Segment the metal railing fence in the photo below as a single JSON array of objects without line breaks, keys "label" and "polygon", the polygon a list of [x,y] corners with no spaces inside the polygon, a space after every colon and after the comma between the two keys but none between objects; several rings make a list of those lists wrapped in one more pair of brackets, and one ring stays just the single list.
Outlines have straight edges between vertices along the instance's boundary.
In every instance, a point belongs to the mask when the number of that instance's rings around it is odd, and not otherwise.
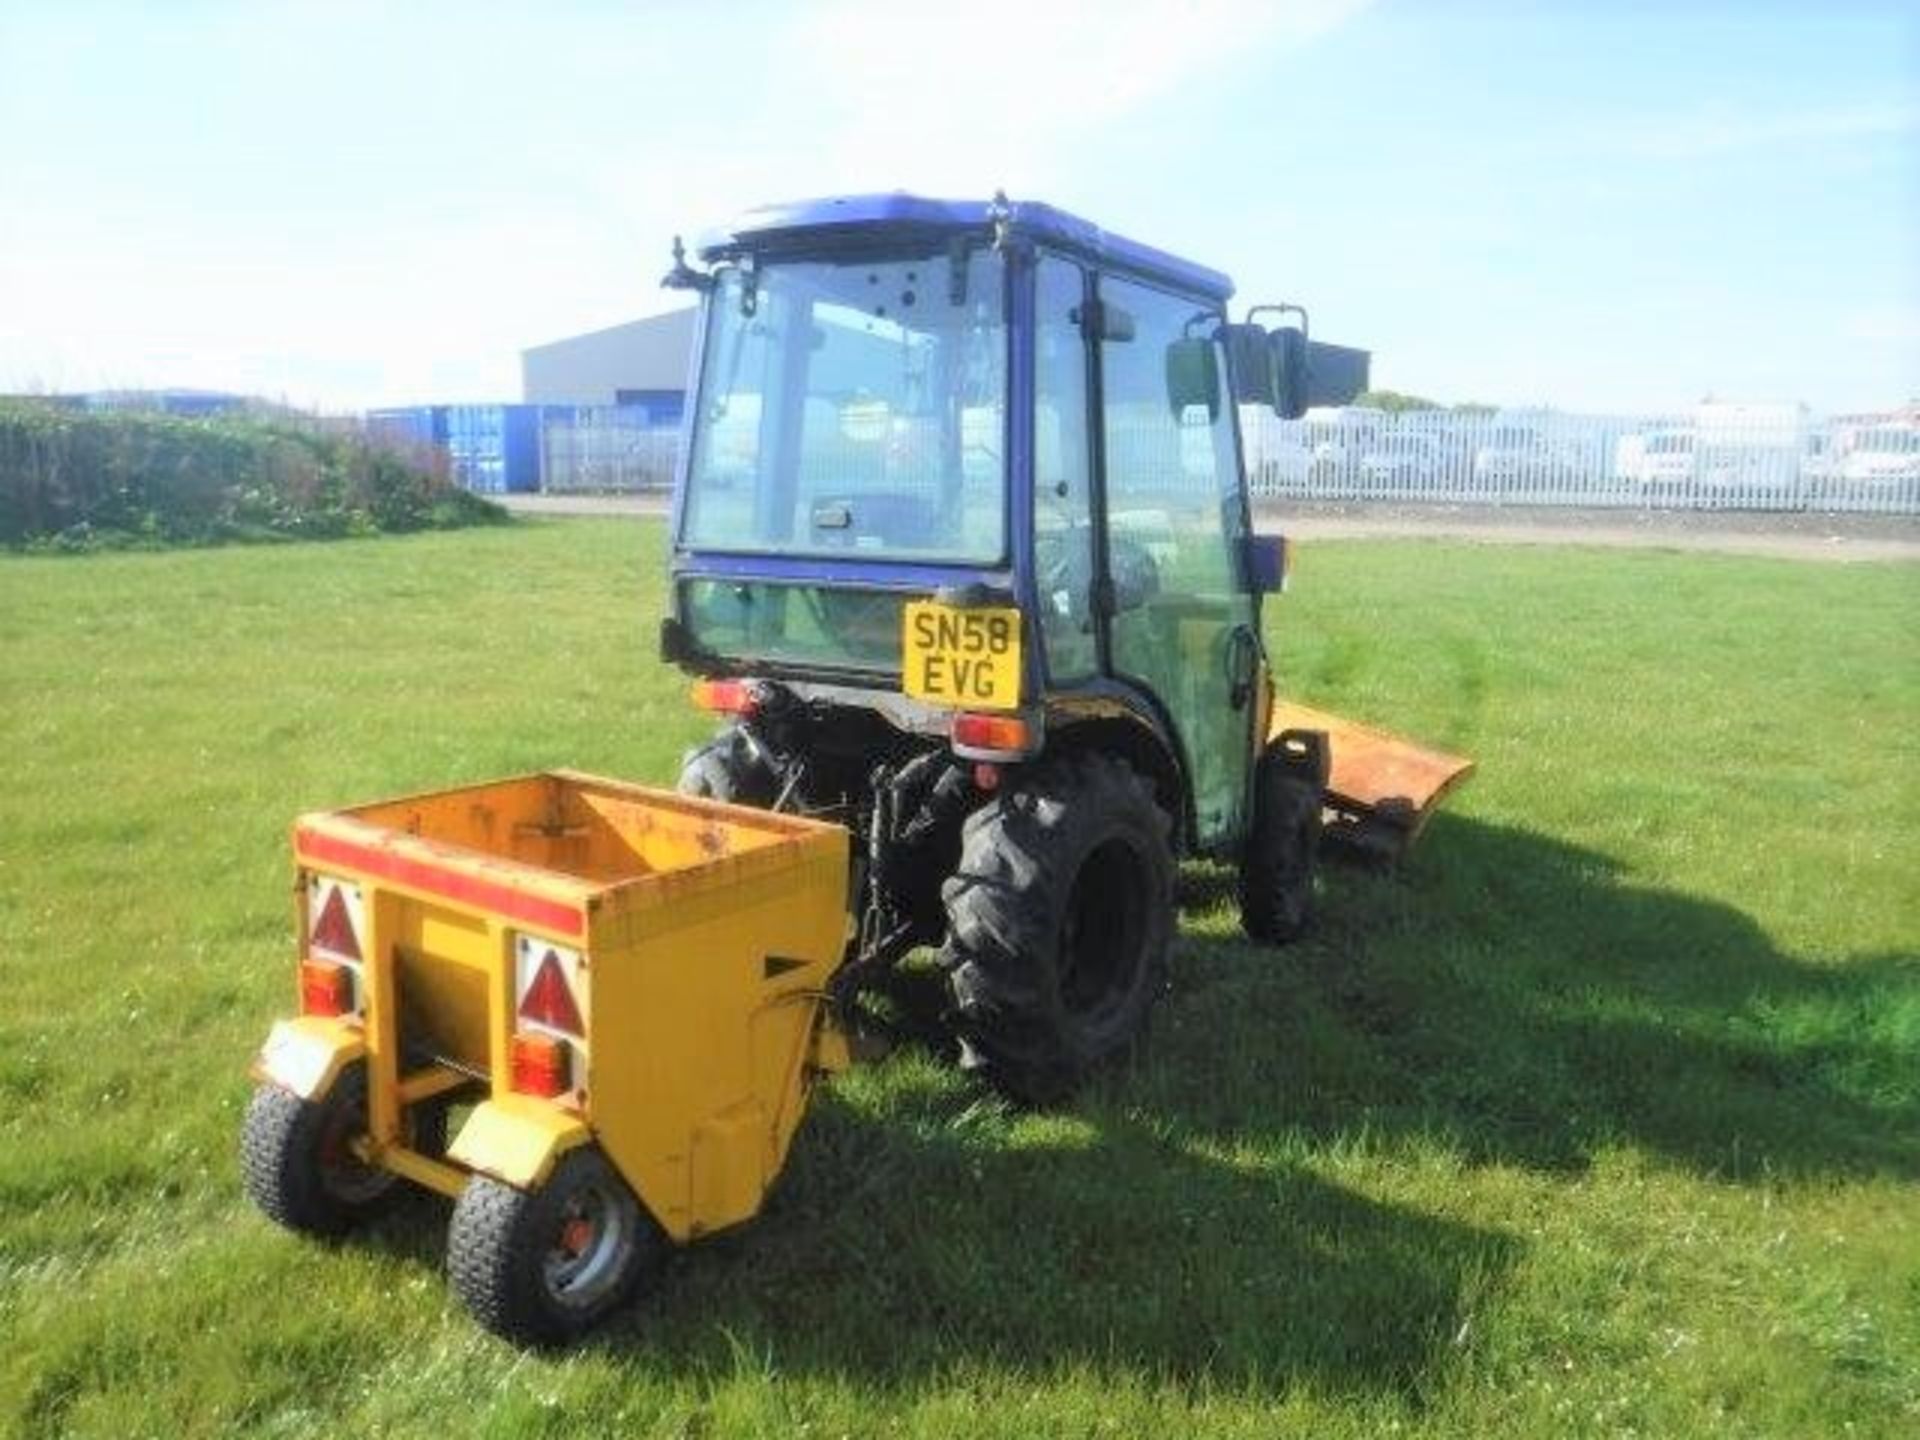
[{"label": "metal railing fence", "polygon": [[1557,411],[1379,411],[1347,406],[1288,421],[1248,406],[1240,413],[1250,484],[1256,496],[1293,499],[1722,510],[1920,513],[1920,411],[1815,418],[1793,407],[1706,405],[1687,413],[1591,416]]},{"label": "metal railing fence", "polygon": [[[1669,414],[1594,415],[1545,410],[1387,412],[1347,406],[1288,421],[1255,407],[1242,407],[1240,418],[1249,483],[1256,498],[1444,504],[1920,514],[1920,410],[1814,418],[1792,406],[1707,406]],[[619,407],[584,407],[545,415],[540,440],[540,489],[550,493],[659,493],[672,488],[681,431]]]},{"label": "metal railing fence", "polygon": [[645,413],[622,407],[582,407],[570,410],[550,411],[542,418],[540,453],[540,489],[547,493],[659,493],[672,489],[680,443],[679,426],[654,424]]}]

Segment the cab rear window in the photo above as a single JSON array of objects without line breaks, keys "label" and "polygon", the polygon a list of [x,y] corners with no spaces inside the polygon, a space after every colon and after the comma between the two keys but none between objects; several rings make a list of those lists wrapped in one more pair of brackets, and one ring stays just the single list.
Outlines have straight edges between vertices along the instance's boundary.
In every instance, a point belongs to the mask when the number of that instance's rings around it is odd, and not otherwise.
[{"label": "cab rear window", "polygon": [[893,592],[753,581],[687,579],[679,589],[680,616],[699,648],[731,659],[774,662],[806,667],[896,672],[900,664],[902,607],[911,596]]}]

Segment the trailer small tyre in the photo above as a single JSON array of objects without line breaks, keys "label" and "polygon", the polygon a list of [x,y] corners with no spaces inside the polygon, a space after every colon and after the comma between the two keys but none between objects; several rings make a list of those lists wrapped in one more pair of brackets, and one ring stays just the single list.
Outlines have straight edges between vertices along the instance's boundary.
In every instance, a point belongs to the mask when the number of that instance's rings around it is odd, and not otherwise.
[{"label": "trailer small tyre", "polygon": [[739,725],[730,725],[706,743],[686,753],[676,788],[681,794],[758,807],[771,806],[777,792],[776,776],[757,752],[754,742]]},{"label": "trailer small tyre", "polygon": [[1312,731],[1289,731],[1269,746],[1259,759],[1254,778],[1254,811],[1240,869],[1240,902],[1243,929],[1252,940],[1283,945],[1301,937],[1311,926],[1314,908],[1314,881],[1321,841],[1328,757],[1325,736]]},{"label": "trailer small tyre", "polygon": [[599,1149],[584,1145],[562,1156],[546,1181],[535,1189],[523,1190],[483,1175],[472,1176],[456,1204],[449,1231],[447,1265],[451,1283],[473,1316],[488,1330],[512,1342],[531,1345],[562,1344],[582,1336],[625,1302],[642,1274],[665,1254],[664,1235]]},{"label": "trailer small tyre", "polygon": [[[386,1208],[394,1198],[399,1179],[389,1172],[362,1163],[350,1147],[367,1126],[367,1080],[363,1062],[345,1068],[324,1097],[309,1101],[268,1082],[257,1086],[243,1121],[240,1161],[243,1184],[249,1196],[268,1217],[288,1229],[321,1237],[337,1237]],[[408,1144],[426,1154],[437,1155],[445,1149],[446,1109],[440,1104],[423,1104],[407,1111]]]},{"label": "trailer small tyre", "polygon": [[1116,756],[1090,753],[1043,763],[1022,774],[964,822],[960,867],[942,888],[949,929],[941,957],[949,977],[963,1066],[1018,1101],[1042,1104],[1064,1098],[1095,1068],[1133,1046],[1164,986],[1174,911],[1170,824],[1147,781]]}]

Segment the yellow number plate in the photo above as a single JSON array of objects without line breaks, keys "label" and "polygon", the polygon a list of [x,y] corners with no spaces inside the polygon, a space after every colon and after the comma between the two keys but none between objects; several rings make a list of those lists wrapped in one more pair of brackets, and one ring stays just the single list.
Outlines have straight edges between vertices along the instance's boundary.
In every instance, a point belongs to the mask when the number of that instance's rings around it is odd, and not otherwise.
[{"label": "yellow number plate", "polygon": [[1019,708],[1021,677],[1021,615],[1016,608],[957,608],[929,600],[909,602],[903,610],[902,676],[906,695],[937,704],[992,710]]}]

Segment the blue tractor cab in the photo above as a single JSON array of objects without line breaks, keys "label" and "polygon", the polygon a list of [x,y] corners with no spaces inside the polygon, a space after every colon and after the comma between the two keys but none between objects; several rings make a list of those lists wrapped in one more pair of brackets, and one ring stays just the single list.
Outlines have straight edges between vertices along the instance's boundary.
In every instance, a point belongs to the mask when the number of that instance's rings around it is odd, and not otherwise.
[{"label": "blue tractor cab", "polygon": [[1276,705],[1260,622],[1262,599],[1281,585],[1284,550],[1252,531],[1237,407],[1259,403],[1284,416],[1351,399],[1365,384],[1365,354],[1311,341],[1300,309],[1279,306],[1280,327],[1228,319],[1229,277],[1039,203],[926,199],[897,192],[765,207],[702,239],[694,265],[677,243],[667,284],[699,291],[703,307],[672,522],[671,604],[662,653],[698,677],[695,698],[724,718],[719,735],[689,757],[680,784],[692,792],[841,819],[856,840],[858,936],[835,984],[850,1010],[915,946],[938,946],[963,1060],[1013,1095],[1048,1100],[1130,1044],[1163,986],[1177,855],[1206,854],[1238,863],[1246,929],[1277,942],[1306,927],[1322,827],[1405,840],[1465,764],[1353,726],[1361,768],[1341,782],[1342,722]]}]

